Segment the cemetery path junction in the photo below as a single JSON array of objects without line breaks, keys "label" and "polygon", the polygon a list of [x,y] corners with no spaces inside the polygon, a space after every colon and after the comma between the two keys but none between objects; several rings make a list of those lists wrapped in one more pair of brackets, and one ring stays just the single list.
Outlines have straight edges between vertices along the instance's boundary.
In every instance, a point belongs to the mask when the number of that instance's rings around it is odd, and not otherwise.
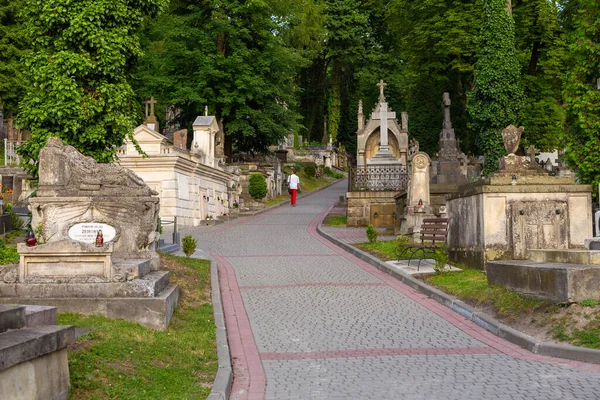
[{"label": "cemetery path junction", "polygon": [[183,229],[182,235],[190,233],[199,241],[196,256],[210,258],[218,264],[221,293],[234,374],[231,399],[478,399],[600,399],[600,366],[537,355],[499,338],[444,306],[341,249],[318,234],[317,227],[329,209],[345,192],[347,183],[342,181],[324,190],[299,198],[296,208],[287,204],[258,215],[215,226]]}]

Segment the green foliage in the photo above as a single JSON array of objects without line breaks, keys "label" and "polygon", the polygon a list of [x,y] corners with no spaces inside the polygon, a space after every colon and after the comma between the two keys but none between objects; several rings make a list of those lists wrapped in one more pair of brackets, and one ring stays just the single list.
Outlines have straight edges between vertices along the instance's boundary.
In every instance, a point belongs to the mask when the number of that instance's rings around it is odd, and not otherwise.
[{"label": "green foliage", "polygon": [[14,246],[7,244],[5,239],[0,239],[0,265],[19,263],[20,255],[18,254],[16,246]]},{"label": "green foliage", "polygon": [[22,17],[19,15],[23,5],[22,0],[0,0],[0,104],[4,109],[4,113],[5,117],[17,112],[17,106],[24,93],[26,82],[23,75],[23,66],[21,62],[22,53],[27,49],[29,45],[24,34],[25,28]]},{"label": "green foliage", "polygon": [[378,236],[377,232],[373,226],[369,224],[366,229],[366,233],[368,241],[371,243],[375,243],[377,240],[377,236]]},{"label": "green foliage", "polygon": [[445,248],[440,248],[442,249],[436,249],[434,255],[434,260],[435,262],[433,268],[435,272],[435,274],[441,274],[445,272],[446,265],[448,264],[448,256]]},{"label": "green foliage", "polygon": [[182,249],[186,257],[190,257],[195,251],[197,246],[197,240],[195,239],[190,235],[187,235],[182,238]]},{"label": "green foliage", "polygon": [[475,65],[475,88],[471,95],[468,111],[471,119],[470,125],[479,135],[479,148],[485,157],[484,173],[488,174],[498,169],[498,161],[505,153],[500,131],[510,124],[517,124],[523,100],[523,91],[520,81],[520,66],[516,57],[515,45],[514,22],[512,17],[507,9],[505,0],[484,0],[484,19],[479,41],[478,59]]},{"label": "green foliage", "polygon": [[313,164],[306,164],[304,167],[304,174],[308,177],[315,177],[316,175],[316,166]]},{"label": "green foliage", "polygon": [[168,11],[145,25],[143,32],[146,55],[136,73],[137,94],[142,98],[156,96],[159,108],[174,106],[181,110],[178,123],[185,127],[190,127],[197,115],[204,112],[205,105],[209,106],[209,112],[223,122],[225,133],[225,150],[262,152],[288,134],[299,129],[299,114],[295,111],[297,88],[293,81],[297,70],[305,64],[304,51],[298,48],[313,35],[314,21],[303,15],[310,9],[316,14],[315,7],[307,6],[305,11],[302,6],[307,0],[297,2],[272,0],[251,2],[236,0],[219,3],[178,0],[171,2]]},{"label": "green foliage", "polygon": [[[563,139],[566,147],[565,154],[565,161],[572,167],[576,169],[577,175],[581,182],[597,188],[600,181],[600,92],[595,84],[600,76],[600,8],[597,0],[574,0],[576,10],[571,17],[570,24],[574,27],[567,37],[570,58],[568,71],[565,80],[564,97],[566,105],[566,122],[567,128]],[[597,193],[593,191],[595,198]]]},{"label": "green foliage", "polygon": [[600,304],[600,302],[596,300],[588,299],[581,301],[581,305],[585,307],[595,307]]},{"label": "green foliage", "polygon": [[249,179],[248,191],[250,195],[253,199],[258,200],[263,199],[267,194],[267,187],[266,178],[261,174],[252,174]]},{"label": "green foliage", "polygon": [[112,0],[90,0],[75,2],[67,0],[32,0],[25,3],[24,14],[27,40],[32,44],[32,51],[27,52],[25,59],[30,86],[20,105],[19,125],[31,131],[31,139],[18,148],[25,167],[36,178],[38,153],[50,136],[56,136],[100,162],[111,162],[126,136],[132,138],[132,125],[135,118],[133,92],[127,80],[137,58],[142,54],[137,35],[137,31],[145,16],[155,14],[165,0],[140,0],[133,2],[116,2]]},{"label": "green foliage", "polygon": [[24,223],[21,217],[13,211],[13,209],[12,204],[8,203],[4,205],[5,212],[6,212],[10,215],[11,223],[11,224],[13,231],[19,231],[23,229],[24,227]]},{"label": "green foliage", "polygon": [[335,172],[330,168],[329,167],[325,167],[323,171],[324,175],[337,179],[342,179],[345,177],[343,173]]},{"label": "green foliage", "polygon": [[345,216],[340,216],[332,215],[334,216],[329,215],[323,222],[324,225],[333,226],[345,226],[347,222],[347,217]]}]

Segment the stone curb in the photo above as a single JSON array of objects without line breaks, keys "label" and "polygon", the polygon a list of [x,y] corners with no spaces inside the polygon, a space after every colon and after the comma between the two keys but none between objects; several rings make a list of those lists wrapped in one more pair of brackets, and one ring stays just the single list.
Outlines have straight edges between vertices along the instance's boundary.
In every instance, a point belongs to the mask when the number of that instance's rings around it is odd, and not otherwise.
[{"label": "stone curb", "polygon": [[[281,207],[289,203],[289,201],[287,200],[268,207],[261,210],[244,212],[239,214],[239,217],[243,217],[252,216],[264,213],[273,209]],[[301,199],[326,189],[344,180],[345,179],[341,179],[332,182],[326,185],[314,190],[309,192],[303,193],[297,196],[297,199]]]},{"label": "stone curb", "polygon": [[214,380],[212,389],[210,394],[207,398],[207,400],[229,399],[233,380],[233,374],[230,353],[227,336],[218,275],[218,268],[215,260],[210,259],[211,263],[211,285],[213,310],[216,329],[216,336],[218,359],[218,370]]},{"label": "stone curb", "polygon": [[322,229],[322,220],[317,226],[318,233],[325,238],[343,249],[347,252],[368,263],[380,270],[394,277],[407,285],[455,311],[467,319],[497,336],[521,347],[535,354],[597,364],[600,364],[600,350],[578,347],[571,345],[537,341],[534,337],[527,335],[501,323],[492,317],[445,293],[440,291],[409,275],[391,268],[385,263],[353,246],[349,245],[330,235]]}]

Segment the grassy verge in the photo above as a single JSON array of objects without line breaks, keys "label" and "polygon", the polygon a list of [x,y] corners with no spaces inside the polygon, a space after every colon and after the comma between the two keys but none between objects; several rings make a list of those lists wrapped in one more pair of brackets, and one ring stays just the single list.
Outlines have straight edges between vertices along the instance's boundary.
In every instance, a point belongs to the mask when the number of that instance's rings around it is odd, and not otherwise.
[{"label": "grassy verge", "polygon": [[328,216],[323,220],[323,225],[332,226],[345,226],[347,222],[347,217],[345,216]]},{"label": "grassy verge", "polygon": [[[399,243],[404,243],[398,240],[393,240],[391,241],[378,241],[374,243],[361,243],[355,244],[355,246],[367,252],[384,261],[398,260],[398,256],[396,255],[395,250]],[[422,250],[418,250],[412,257],[414,259],[419,259],[422,255]],[[399,259],[408,259],[409,253],[408,253]]]},{"label": "grassy verge", "polygon": [[529,313],[548,304],[541,301],[527,298],[517,293],[495,286],[488,286],[487,278],[483,272],[471,269],[464,269],[463,271],[457,272],[449,272],[431,276],[425,279],[426,282],[442,290],[447,293],[476,305],[492,305],[500,316],[512,318]]},{"label": "grassy verge", "polygon": [[77,314],[59,314],[59,323],[91,328],[90,332],[77,340],[69,349],[69,365],[72,385],[70,399],[177,399],[206,398],[209,394],[218,367],[212,306],[210,302],[210,264],[209,261],[162,255],[163,269],[171,271],[171,280],[180,286],[182,297],[171,322],[169,329],[165,331],[155,331],[127,321],[109,319],[97,316],[84,316]]}]

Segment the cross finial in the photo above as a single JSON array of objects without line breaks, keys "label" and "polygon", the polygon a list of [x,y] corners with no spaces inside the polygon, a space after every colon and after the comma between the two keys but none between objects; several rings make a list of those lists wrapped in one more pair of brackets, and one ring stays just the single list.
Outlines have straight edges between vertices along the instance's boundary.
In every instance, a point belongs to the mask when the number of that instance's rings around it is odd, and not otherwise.
[{"label": "cross finial", "polygon": [[528,148],[528,151],[530,155],[530,163],[534,164],[533,163],[535,162],[535,156],[537,151],[538,153],[539,149],[536,149],[534,145],[530,145]]},{"label": "cross finial", "polygon": [[[154,105],[157,103],[153,96],[152,98],[151,96],[150,100],[146,101],[146,117],[153,116],[154,116]],[[150,113],[148,113],[148,105],[150,105]]]},{"label": "cross finial", "polygon": [[388,85],[381,79],[377,86],[379,86],[380,90],[379,102],[384,102],[386,101],[384,95],[384,87]]}]

